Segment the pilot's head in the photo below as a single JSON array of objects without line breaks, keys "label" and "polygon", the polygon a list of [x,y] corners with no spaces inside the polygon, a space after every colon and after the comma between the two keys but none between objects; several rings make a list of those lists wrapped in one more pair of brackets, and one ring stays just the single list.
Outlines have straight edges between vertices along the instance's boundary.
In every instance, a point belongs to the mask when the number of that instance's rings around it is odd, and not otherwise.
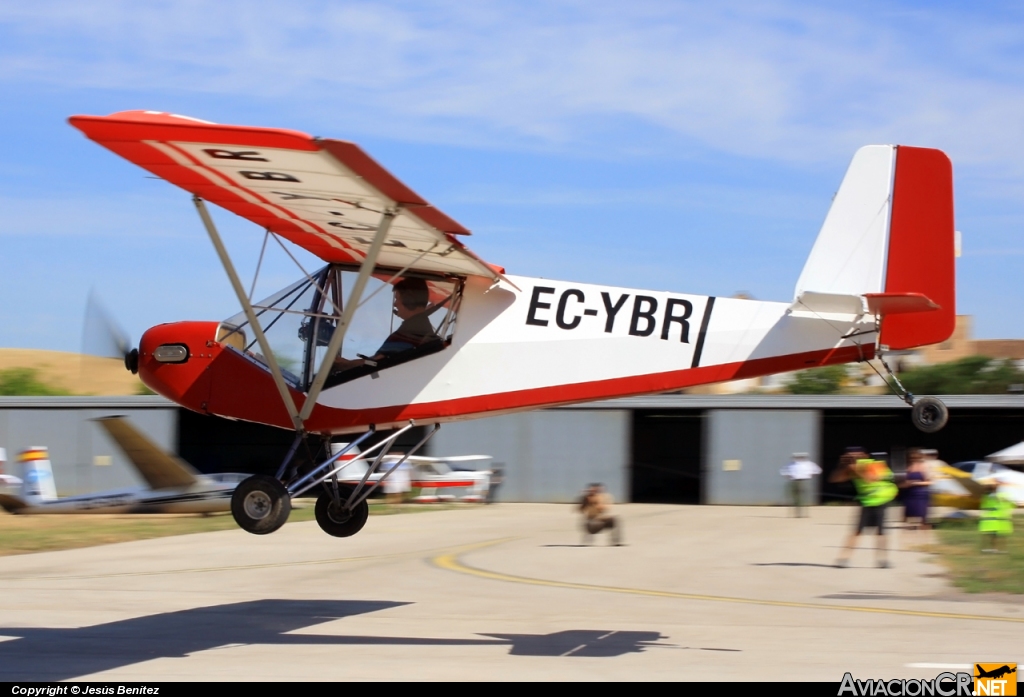
[{"label": "pilot's head", "polygon": [[406,278],[394,285],[395,313],[401,316],[415,314],[425,308],[429,301],[429,291],[425,280],[418,278]]}]

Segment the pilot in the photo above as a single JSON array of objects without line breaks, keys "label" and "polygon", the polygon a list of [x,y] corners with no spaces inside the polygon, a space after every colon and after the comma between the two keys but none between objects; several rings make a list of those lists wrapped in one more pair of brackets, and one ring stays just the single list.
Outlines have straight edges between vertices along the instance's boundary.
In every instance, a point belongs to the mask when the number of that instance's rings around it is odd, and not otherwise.
[{"label": "pilot", "polygon": [[[417,278],[406,278],[394,285],[394,298],[393,313],[403,321],[398,329],[388,336],[375,355],[368,359],[376,362],[390,356],[421,347],[431,342],[440,340],[429,318],[429,291],[425,280]],[[334,360],[334,372],[347,370],[351,368],[367,365],[367,359],[346,359],[340,356]]]}]

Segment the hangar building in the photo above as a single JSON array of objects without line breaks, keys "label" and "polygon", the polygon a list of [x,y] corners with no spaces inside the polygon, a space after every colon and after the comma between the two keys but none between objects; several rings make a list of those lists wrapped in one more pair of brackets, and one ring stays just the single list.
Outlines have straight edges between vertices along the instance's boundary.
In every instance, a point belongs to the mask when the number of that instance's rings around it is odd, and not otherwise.
[{"label": "hangar building", "polygon": [[[972,395],[943,397],[950,409],[949,425],[936,434],[922,434],[911,425],[908,406],[891,396],[709,395],[666,395],[624,399],[505,415],[445,425],[429,444],[428,455],[487,454],[503,467],[505,476],[498,498],[505,501],[560,502],[573,501],[588,482],[603,482],[618,501],[696,504],[783,504],[786,500],[785,480],[778,474],[793,452],[808,452],[828,473],[845,447],[856,443],[871,452],[889,452],[894,469],[901,470],[909,447],[935,448],[947,463],[978,458],[1024,439],[1024,395]],[[7,473],[16,473],[15,454],[26,446],[45,445],[49,448],[58,490],[62,496],[140,484],[118,448],[90,418],[123,413],[161,445],[205,472],[274,472],[291,442],[291,432],[194,414],[160,397],[139,397],[0,397],[0,445],[8,451]],[[850,490],[824,483],[819,496],[822,501],[848,499]],[[418,440],[415,428],[400,448]]]}]

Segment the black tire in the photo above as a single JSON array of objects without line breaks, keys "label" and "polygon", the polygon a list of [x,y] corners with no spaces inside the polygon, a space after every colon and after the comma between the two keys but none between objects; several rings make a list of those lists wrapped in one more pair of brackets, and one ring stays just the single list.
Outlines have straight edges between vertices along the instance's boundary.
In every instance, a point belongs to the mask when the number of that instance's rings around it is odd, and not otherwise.
[{"label": "black tire", "polygon": [[232,495],[231,512],[238,525],[248,532],[261,535],[271,533],[279,529],[288,519],[291,509],[290,497],[284,485],[276,478],[264,475],[254,475],[242,481],[236,488]]},{"label": "black tire", "polygon": [[913,407],[911,417],[916,428],[925,433],[934,433],[942,429],[948,421],[948,409],[942,401],[934,397],[921,397],[916,400]]},{"label": "black tire", "polygon": [[[327,492],[322,492],[318,498],[315,507],[315,516],[319,525],[324,532],[335,537],[348,537],[354,535],[362,529],[367,521],[369,509],[365,499],[348,512],[342,511],[339,504],[335,504],[333,496]],[[342,505],[350,493],[350,489],[342,488],[340,492],[340,498]]]}]

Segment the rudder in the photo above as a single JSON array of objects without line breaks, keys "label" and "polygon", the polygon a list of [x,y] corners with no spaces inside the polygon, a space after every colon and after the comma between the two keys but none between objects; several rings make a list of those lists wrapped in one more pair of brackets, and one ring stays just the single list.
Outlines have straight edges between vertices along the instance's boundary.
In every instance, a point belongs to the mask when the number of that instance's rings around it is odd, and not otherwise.
[{"label": "rudder", "polygon": [[952,165],[948,157],[939,150],[898,145],[892,199],[892,208],[885,279],[885,293],[921,293],[938,305],[939,309],[928,312],[889,315],[883,318],[880,343],[891,349],[904,349],[947,341],[954,329],[956,312],[955,300],[954,223]]}]

